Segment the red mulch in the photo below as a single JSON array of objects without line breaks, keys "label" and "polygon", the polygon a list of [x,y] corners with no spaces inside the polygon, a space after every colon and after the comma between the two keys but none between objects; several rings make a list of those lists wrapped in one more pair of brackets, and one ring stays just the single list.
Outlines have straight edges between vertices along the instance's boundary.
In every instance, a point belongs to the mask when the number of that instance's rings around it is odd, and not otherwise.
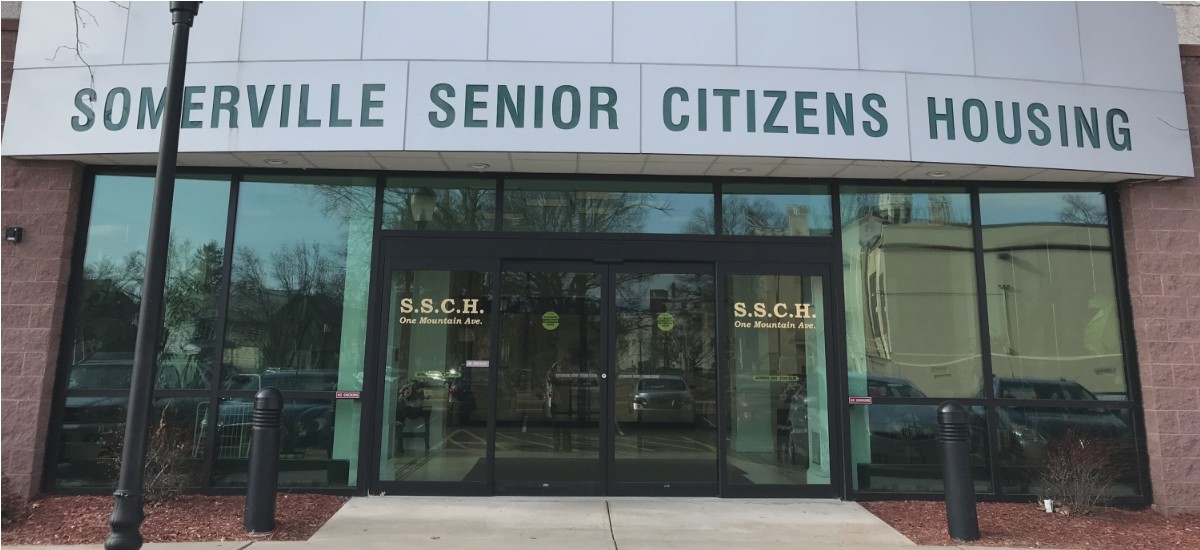
[{"label": "red mulch", "polygon": [[[307,540],[348,500],[341,496],[284,493],[278,495],[276,507],[276,530],[268,536],[250,537],[243,528],[244,496],[228,496],[186,495],[175,501],[146,508],[146,519],[140,531],[147,542],[176,542],[246,540]],[[112,512],[114,499],[110,496],[45,496],[30,503],[32,515],[22,522],[3,529],[2,544],[94,544],[103,542],[109,531],[107,522]]]},{"label": "red mulch", "polygon": [[1187,548],[1200,549],[1200,515],[1164,516],[1152,510],[1132,510],[1101,508],[1092,516],[1076,517],[1045,512],[1040,506],[1032,503],[977,503],[981,539],[970,543],[954,542],[947,534],[945,504],[939,501],[882,501],[859,503],[919,545],[951,545],[968,544],[984,546],[996,546],[1101,550],[1138,550]]}]

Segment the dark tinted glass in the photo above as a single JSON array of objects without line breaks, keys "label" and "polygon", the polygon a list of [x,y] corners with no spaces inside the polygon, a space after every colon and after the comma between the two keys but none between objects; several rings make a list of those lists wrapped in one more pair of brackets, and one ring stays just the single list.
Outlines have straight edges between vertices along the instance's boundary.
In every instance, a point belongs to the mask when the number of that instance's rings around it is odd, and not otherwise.
[{"label": "dark tinted glass", "polygon": [[[845,297],[849,384],[851,396],[867,396],[879,391],[901,391],[912,396],[945,397],[974,397],[982,391],[982,366],[969,195],[957,189],[865,188],[846,186],[841,197],[843,268]],[[888,390],[886,384],[905,388],[901,390]]]},{"label": "dark tinted glass", "polygon": [[1098,192],[984,193],[980,197],[986,286],[996,397],[1027,399],[1128,400],[1120,335],[1113,261],[1105,198]]},{"label": "dark tinted glass", "polygon": [[1061,473],[1092,473],[1107,485],[1105,492],[1110,496],[1135,496],[1140,494],[1137,472],[1138,454],[1134,436],[1134,424],[1130,411],[1098,408],[1068,408],[1045,406],[998,407],[998,437],[999,477],[1004,492],[1010,494],[1030,494],[1046,496],[1055,491],[1056,479],[1067,479]]},{"label": "dark tinted glass", "polygon": [[496,188],[496,179],[453,179],[391,178],[387,182],[384,198],[384,208],[383,229],[488,231],[494,229]]},{"label": "dark tinted glass", "polygon": [[722,189],[722,222],[724,235],[768,236],[830,236],[832,231],[831,198],[828,187],[823,185],[749,184],[723,184]]},{"label": "dark tinted glass", "polygon": [[[850,446],[852,461],[854,489],[865,492],[943,492],[942,455],[937,439],[937,405],[855,405],[850,408]],[[989,450],[986,418],[981,407],[970,407],[968,413],[970,451],[969,462],[976,492],[990,492]]]},{"label": "dark tinted glass", "polygon": [[[126,404],[125,397],[67,397],[62,424],[59,434],[58,459],[55,469],[55,484],[60,487],[112,487],[117,479],[125,434]],[[159,398],[154,401],[148,418],[149,436],[145,467],[148,490],[154,491],[161,483],[188,487],[199,486],[204,454],[204,439],[209,401],[207,397]]]},{"label": "dark tinted glass", "polygon": [[[282,413],[278,483],[280,487],[344,487],[355,483],[355,473],[358,462],[358,428],[359,404],[357,400],[312,399],[285,399]],[[237,398],[222,400],[216,420],[216,453],[212,480],[214,487],[245,486],[246,482],[253,408],[253,398]]]},{"label": "dark tinted glass", "polygon": [[672,234],[714,234],[713,214],[714,197],[712,185],[703,183],[629,182],[615,181],[572,181],[506,180],[504,186],[504,229],[510,231],[573,233],[649,233]]}]

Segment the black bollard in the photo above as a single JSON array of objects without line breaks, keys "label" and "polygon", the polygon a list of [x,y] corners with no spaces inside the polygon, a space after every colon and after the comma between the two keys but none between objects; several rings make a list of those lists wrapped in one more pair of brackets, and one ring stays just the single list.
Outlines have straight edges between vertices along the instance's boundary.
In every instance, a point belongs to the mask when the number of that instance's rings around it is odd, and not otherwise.
[{"label": "black bollard", "polygon": [[266,387],[257,392],[255,398],[250,446],[244,519],[244,526],[247,532],[253,534],[269,533],[275,529],[276,496],[278,476],[278,462],[281,437],[280,433],[283,404],[283,394],[275,387]]},{"label": "black bollard", "polygon": [[962,541],[974,541],[980,538],[973,481],[969,463],[969,430],[966,410],[960,403],[949,401],[942,404],[938,411],[939,433],[938,438],[942,447],[944,484],[948,531],[952,539]]}]

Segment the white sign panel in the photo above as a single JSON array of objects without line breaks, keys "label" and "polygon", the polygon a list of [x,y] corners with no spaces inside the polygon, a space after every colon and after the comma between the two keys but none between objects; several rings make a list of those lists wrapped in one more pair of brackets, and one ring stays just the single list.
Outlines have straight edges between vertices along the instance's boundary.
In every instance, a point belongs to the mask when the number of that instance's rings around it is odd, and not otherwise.
[{"label": "white sign panel", "polygon": [[[317,62],[195,63],[188,68],[180,149],[184,152],[390,151],[464,151],[675,154],[855,159],[1027,167],[1189,177],[1193,171],[1186,107],[1182,93],[977,77],[917,75],[891,72],[781,68],[579,63],[347,61]],[[163,105],[164,65],[96,66],[93,77],[85,67],[14,70],[3,153],[10,155],[73,155],[156,152]]]},{"label": "white sign panel", "polygon": [[895,73],[821,70],[648,65],[643,68],[643,153],[742,155],[889,160],[908,160],[908,127],[903,74]]},{"label": "white sign panel", "polygon": [[410,78],[410,102],[407,135],[407,150],[637,153],[639,146],[639,120],[638,65],[454,62],[413,62]]},{"label": "white sign panel", "polygon": [[[361,62],[199,63],[187,67],[180,146],[182,152],[403,150],[407,62],[365,61]],[[86,68],[21,70],[14,71],[4,146],[5,155],[32,155],[156,152],[158,148],[166,67],[161,65],[94,67],[94,80]]]},{"label": "white sign panel", "polygon": [[1187,114],[1182,94],[1165,92],[1026,81],[922,75],[908,75],[908,93],[913,161],[1039,167],[1130,173],[1191,175],[1192,163]]}]

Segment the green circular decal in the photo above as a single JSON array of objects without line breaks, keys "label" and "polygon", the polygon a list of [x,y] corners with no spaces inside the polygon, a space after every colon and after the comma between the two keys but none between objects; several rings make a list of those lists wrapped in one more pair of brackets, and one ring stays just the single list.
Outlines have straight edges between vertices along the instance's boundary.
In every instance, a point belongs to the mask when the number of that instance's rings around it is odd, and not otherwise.
[{"label": "green circular decal", "polygon": [[559,316],[556,312],[548,311],[542,315],[542,325],[544,329],[553,331],[559,327]]},{"label": "green circular decal", "polygon": [[669,332],[675,327],[675,321],[673,315],[669,313],[664,312],[659,314],[656,319],[656,325],[658,329],[664,332]]}]

